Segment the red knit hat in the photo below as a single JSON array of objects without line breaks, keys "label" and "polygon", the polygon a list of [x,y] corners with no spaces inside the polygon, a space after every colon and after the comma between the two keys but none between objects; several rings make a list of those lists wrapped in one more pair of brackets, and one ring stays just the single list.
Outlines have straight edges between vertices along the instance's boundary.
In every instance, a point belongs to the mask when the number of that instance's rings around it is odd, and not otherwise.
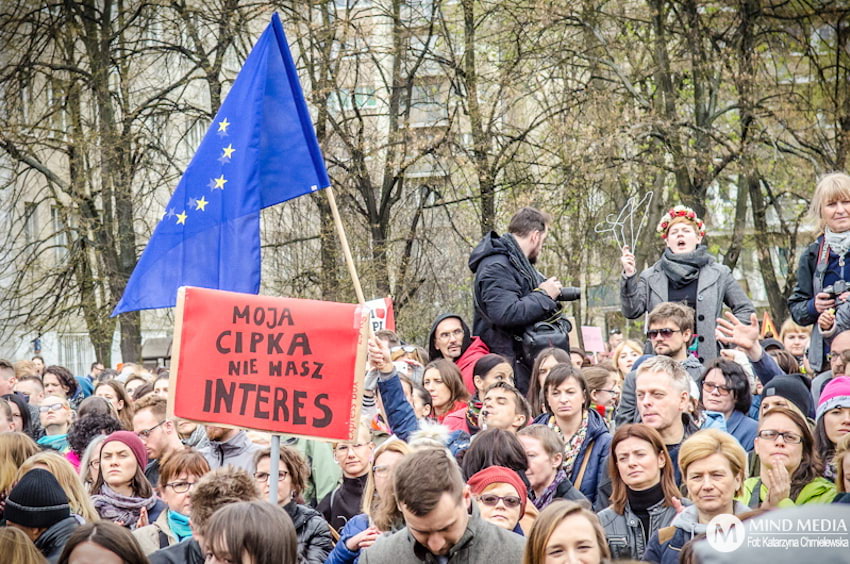
[{"label": "red knit hat", "polygon": [[527,489],[522,480],[516,472],[508,468],[500,466],[490,466],[476,473],[470,477],[467,483],[474,495],[480,495],[488,486],[499,483],[506,483],[514,487],[520,498],[520,518],[524,517],[527,500]]},{"label": "red knit hat", "polygon": [[139,438],[135,433],[127,431],[116,431],[107,436],[103,443],[102,447],[104,447],[110,442],[117,441],[123,443],[132,451],[137,462],[140,468],[144,471],[148,461],[145,447]]}]

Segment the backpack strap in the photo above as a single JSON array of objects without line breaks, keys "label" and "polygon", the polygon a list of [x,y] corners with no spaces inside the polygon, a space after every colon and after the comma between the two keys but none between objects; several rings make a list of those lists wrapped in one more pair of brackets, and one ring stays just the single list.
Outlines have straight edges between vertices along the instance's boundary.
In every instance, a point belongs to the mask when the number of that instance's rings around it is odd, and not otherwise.
[{"label": "backpack strap", "polygon": [[578,473],[574,485],[576,488],[580,490],[583,480],[588,463],[592,453],[592,449],[596,439],[592,439],[585,450],[585,455],[583,459]]},{"label": "backpack strap", "polygon": [[817,260],[814,279],[813,282],[813,293],[816,294],[822,290],[823,281],[825,272],[828,265],[829,251],[829,247],[825,242],[825,234],[820,242],[818,249]]},{"label": "backpack strap", "polygon": [[674,537],[676,530],[676,526],[667,526],[669,527],[660,528],[658,531],[658,535],[659,543],[663,545],[668,542]]},{"label": "backpack strap", "polygon": [[759,508],[761,501],[761,493],[762,481],[759,477],[751,493],[750,498],[748,502],[748,508],[755,509]]}]

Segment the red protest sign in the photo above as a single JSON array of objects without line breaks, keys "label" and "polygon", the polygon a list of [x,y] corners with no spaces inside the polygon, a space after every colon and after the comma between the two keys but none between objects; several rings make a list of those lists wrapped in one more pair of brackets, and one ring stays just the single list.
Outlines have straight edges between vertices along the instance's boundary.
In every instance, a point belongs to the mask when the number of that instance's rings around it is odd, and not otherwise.
[{"label": "red protest sign", "polygon": [[357,305],[297,299],[260,296],[185,286],[179,290],[175,326],[173,367],[169,387],[169,415],[199,422],[335,440],[348,440],[353,437],[357,426],[365,366],[368,312]]}]

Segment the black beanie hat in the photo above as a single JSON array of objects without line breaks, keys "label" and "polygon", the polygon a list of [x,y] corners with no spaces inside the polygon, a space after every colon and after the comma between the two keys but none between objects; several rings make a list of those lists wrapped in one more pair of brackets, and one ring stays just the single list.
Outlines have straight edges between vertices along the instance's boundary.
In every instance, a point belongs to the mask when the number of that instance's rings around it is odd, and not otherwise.
[{"label": "black beanie hat", "polygon": [[805,417],[810,417],[814,414],[813,401],[810,390],[802,379],[806,376],[796,375],[783,375],[772,378],[768,383],[764,385],[763,393],[763,397],[780,396],[792,402],[802,413]]},{"label": "black beanie hat", "polygon": [[26,527],[37,528],[48,528],[58,522],[71,516],[70,507],[67,496],[55,477],[48,471],[40,468],[36,468],[26,473],[10,492],[6,500],[5,513],[5,519],[9,522]]}]

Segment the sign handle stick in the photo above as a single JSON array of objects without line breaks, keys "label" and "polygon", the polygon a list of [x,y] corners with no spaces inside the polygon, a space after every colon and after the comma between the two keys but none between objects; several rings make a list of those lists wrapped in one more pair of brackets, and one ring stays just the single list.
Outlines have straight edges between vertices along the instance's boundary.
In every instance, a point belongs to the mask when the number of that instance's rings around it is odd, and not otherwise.
[{"label": "sign handle stick", "polygon": [[269,502],[274,505],[278,505],[277,500],[278,495],[280,456],[280,435],[276,434],[272,434],[271,438],[270,455],[269,490]]},{"label": "sign handle stick", "polygon": [[335,225],[339,236],[347,267],[351,276],[358,301],[361,305],[365,303],[365,299],[353,259],[346,234],[340,217],[333,190],[331,185],[324,190],[327,195],[331,209]]}]

